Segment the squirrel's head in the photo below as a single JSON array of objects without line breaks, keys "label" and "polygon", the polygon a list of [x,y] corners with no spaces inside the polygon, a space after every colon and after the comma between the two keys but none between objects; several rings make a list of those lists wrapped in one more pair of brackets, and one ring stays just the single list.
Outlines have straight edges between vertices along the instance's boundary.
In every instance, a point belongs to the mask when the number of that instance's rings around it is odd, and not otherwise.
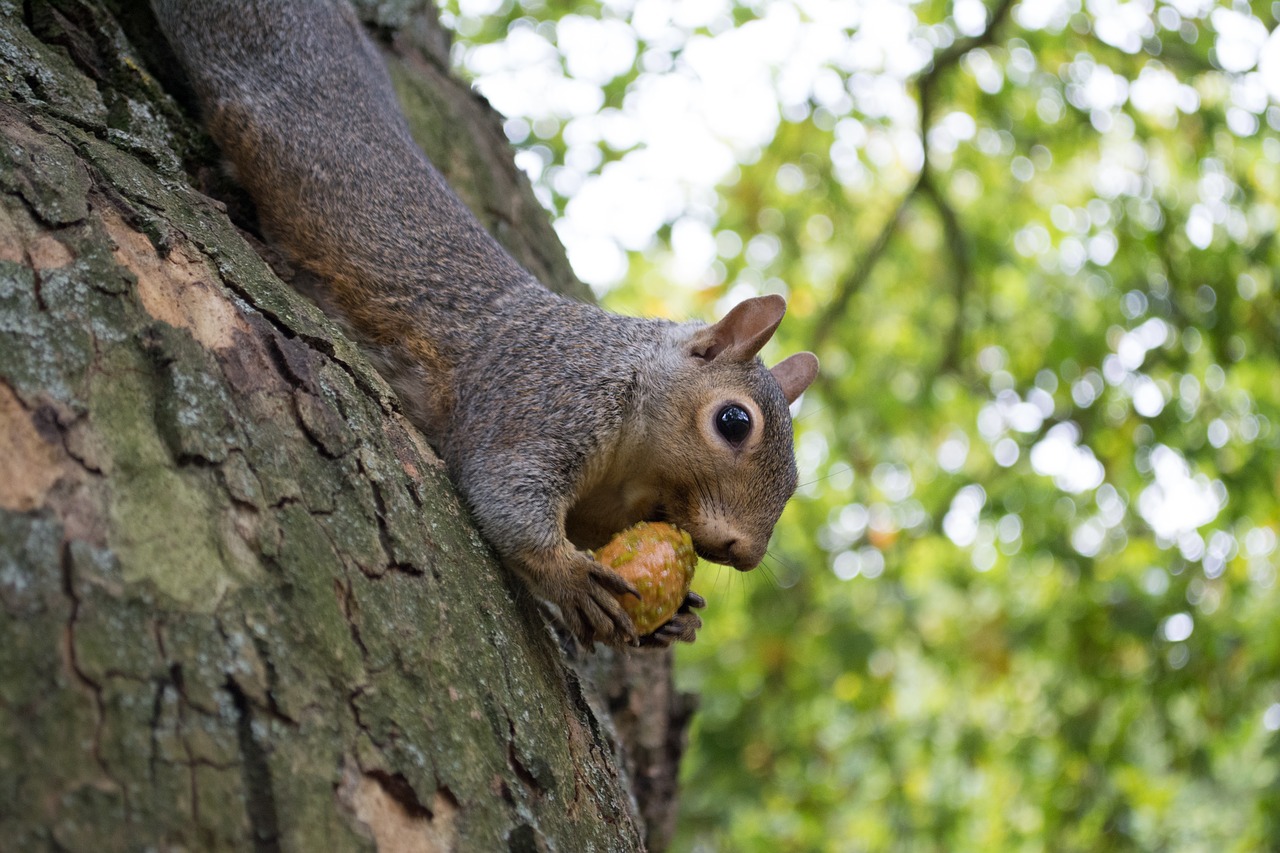
[{"label": "squirrel's head", "polygon": [[660,517],[688,530],[701,557],[746,571],[761,562],[774,526],[797,485],[789,407],[815,378],[818,366],[816,357],[808,351],[792,355],[769,370],[756,355],[779,325],[786,308],[783,297],[772,295],[745,300],[712,326],[679,325],[680,346],[673,351],[679,363],[666,366],[678,379],[666,385],[671,397],[657,402],[647,421],[651,429],[647,450],[668,456],[650,468],[662,479],[656,485]]}]

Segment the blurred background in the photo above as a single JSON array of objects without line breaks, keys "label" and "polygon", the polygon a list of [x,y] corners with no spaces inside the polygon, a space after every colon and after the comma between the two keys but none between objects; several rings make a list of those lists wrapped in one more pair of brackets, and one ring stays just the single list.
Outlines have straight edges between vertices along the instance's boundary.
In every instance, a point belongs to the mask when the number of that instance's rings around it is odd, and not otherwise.
[{"label": "blurred background", "polygon": [[704,564],[695,585],[711,602],[699,643],[680,651],[681,686],[702,693],[685,774],[679,850],[1280,850],[1280,592],[1276,591],[1280,429],[1280,320],[1276,234],[1280,184],[1280,3],[1130,0],[754,0],[445,0],[444,19],[456,32],[455,63],[498,108],[578,273],[617,312],[713,319],[746,295],[778,292],[792,308],[765,360],[810,348],[822,358],[823,376],[797,406],[797,452],[803,486],[777,530],[766,566],[747,576]]}]

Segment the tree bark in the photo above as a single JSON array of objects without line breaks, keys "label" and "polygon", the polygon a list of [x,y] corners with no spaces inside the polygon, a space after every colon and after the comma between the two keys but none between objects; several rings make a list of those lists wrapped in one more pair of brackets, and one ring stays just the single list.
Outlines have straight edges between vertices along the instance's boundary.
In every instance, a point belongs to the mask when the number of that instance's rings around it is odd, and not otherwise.
[{"label": "tree bark", "polygon": [[[691,705],[671,688],[669,653],[568,660],[535,603],[495,562],[433,454],[363,356],[317,309],[282,282],[252,234],[252,208],[219,171],[217,153],[189,116],[190,100],[144,3],[133,0],[33,0],[0,4],[0,603],[0,835],[5,849],[516,850],[628,850],[665,847],[674,814],[674,779]],[[415,132],[458,191],[516,257],[552,287],[582,295],[544,214],[513,167],[499,122],[483,102],[446,74],[447,43],[428,8],[366,1],[361,10],[380,35]]]}]

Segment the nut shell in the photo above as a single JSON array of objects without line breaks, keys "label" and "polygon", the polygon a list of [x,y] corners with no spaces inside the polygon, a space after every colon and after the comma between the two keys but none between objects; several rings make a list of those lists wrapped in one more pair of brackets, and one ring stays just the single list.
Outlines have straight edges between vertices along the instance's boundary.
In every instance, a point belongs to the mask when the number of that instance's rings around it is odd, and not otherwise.
[{"label": "nut shell", "polygon": [[673,525],[662,522],[641,522],[623,531],[594,553],[595,559],[633,584],[640,593],[640,599],[625,593],[617,598],[633,621],[640,636],[650,634],[671,619],[683,602],[691,587],[697,560],[690,535]]}]

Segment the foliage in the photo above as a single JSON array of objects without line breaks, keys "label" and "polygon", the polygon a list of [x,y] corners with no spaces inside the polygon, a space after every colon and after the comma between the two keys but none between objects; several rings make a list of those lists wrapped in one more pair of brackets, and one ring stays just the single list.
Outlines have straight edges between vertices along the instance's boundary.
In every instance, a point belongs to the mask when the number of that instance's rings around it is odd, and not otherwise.
[{"label": "foliage", "polygon": [[[745,579],[704,568],[707,628],[682,659],[684,681],[704,696],[686,769],[681,846],[687,849],[1259,850],[1280,847],[1280,598],[1276,585],[1280,432],[1280,256],[1275,237],[1280,188],[1275,5],[1182,0],[921,3],[866,3],[836,35],[852,47],[813,70],[814,84],[797,96],[781,65],[771,66],[777,115],[766,141],[733,147],[739,161],[709,197],[694,186],[631,253],[628,278],[606,298],[617,309],[709,312],[750,292],[785,291],[793,305],[774,354],[815,348],[824,374],[800,407],[797,444],[804,485],[779,527],[768,566]],[[654,74],[681,74],[684,54],[788,7],[803,24],[831,12],[823,2],[737,2],[688,25],[659,0],[603,4],[543,2],[450,14],[465,33],[457,58],[484,82],[473,53],[512,27],[541,33],[551,45],[568,16],[634,23],[667,8],[663,38],[637,37],[632,66],[598,85],[598,110],[625,113]],[[573,117],[534,107],[512,118],[515,139],[536,153],[540,193],[571,234],[574,193],[608,166],[644,149],[592,141],[600,156],[584,159]],[[857,36],[888,8],[907,19],[911,57],[878,55]],[[663,280],[681,267],[681,233],[709,236],[715,249],[702,274],[678,288]],[[563,180],[576,161],[587,176]]]}]

